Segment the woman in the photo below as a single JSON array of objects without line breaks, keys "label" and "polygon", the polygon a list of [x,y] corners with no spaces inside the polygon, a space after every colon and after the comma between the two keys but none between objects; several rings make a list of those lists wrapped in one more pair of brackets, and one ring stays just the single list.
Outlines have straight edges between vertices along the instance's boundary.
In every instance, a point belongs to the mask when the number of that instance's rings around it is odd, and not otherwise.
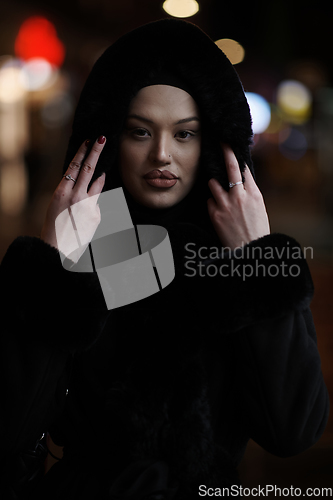
[{"label": "woman", "polygon": [[[315,332],[309,306],[313,291],[311,276],[297,241],[285,235],[271,234],[263,200],[254,180],[249,147],[252,135],[250,114],[241,84],[231,64],[217,46],[197,27],[185,21],[167,19],[146,25],[120,38],[97,61],[86,83],[77,108],[62,179],[50,203],[41,238],[20,237],[11,244],[1,266],[1,278],[7,293],[4,310],[3,361],[5,376],[3,423],[4,476],[7,497],[19,495],[18,467],[43,431],[48,431],[55,443],[64,447],[64,456],[32,489],[31,498],[63,498],[192,499],[208,490],[239,485],[236,470],[250,437],[268,451],[279,456],[289,456],[305,450],[320,438],[328,418],[328,396],[321,372]],[[81,200],[92,199],[92,209],[85,222],[92,236],[101,216],[95,201],[101,191],[109,191],[122,186],[134,225],[159,224],[168,230],[175,266],[175,279],[165,288],[146,298],[108,312],[96,273],[74,273],[62,269],[54,226],[57,215]]]}]

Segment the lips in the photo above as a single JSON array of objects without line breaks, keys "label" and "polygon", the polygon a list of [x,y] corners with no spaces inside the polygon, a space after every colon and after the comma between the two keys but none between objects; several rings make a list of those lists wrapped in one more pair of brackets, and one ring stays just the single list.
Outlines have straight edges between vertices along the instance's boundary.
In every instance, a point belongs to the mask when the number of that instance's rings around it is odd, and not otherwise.
[{"label": "lips", "polygon": [[155,169],[149,172],[145,175],[144,176],[145,179],[178,179],[178,178],[174,173],[167,171],[169,170],[163,170]]}]

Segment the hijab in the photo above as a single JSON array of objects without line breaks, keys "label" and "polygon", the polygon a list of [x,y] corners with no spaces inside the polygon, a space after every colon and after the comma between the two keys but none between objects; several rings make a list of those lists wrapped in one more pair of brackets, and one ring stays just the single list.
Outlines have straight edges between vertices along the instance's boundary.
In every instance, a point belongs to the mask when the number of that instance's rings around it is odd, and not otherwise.
[{"label": "hijab", "polygon": [[[93,142],[99,135],[106,135],[107,142],[100,157],[91,183],[103,172],[107,172],[103,192],[122,186],[134,224],[145,223],[160,224],[166,227],[179,222],[189,222],[213,231],[207,211],[207,199],[212,196],[207,184],[210,178],[214,177],[228,190],[228,180],[220,143],[225,142],[231,146],[243,171],[246,163],[253,172],[250,150],[252,139],[251,116],[242,85],[234,68],[220,48],[197,26],[187,21],[176,19],[163,19],[142,26],[122,36],[104,52],[94,65],[82,91],[75,114],[64,166],[65,171],[82,143],[88,138]],[[142,87],[158,84],[170,85],[183,89],[193,97],[199,107],[202,118],[202,145],[199,176],[192,190],[182,201],[171,207],[156,210],[142,206],[133,199],[124,186],[118,171],[118,145],[130,102]]]}]

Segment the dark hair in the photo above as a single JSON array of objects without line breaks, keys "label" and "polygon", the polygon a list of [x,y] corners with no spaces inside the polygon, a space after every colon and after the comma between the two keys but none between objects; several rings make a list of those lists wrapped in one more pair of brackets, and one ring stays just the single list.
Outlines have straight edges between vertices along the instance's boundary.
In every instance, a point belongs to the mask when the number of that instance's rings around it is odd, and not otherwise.
[{"label": "dark hair", "polygon": [[239,77],[227,57],[201,29],[187,21],[176,19],[164,19],[144,25],[124,35],[108,48],[96,62],[88,78],[81,94],[74,118],[72,133],[66,155],[64,169],[66,169],[81,144],[88,138],[94,140],[100,135],[107,136],[107,143],[100,158],[92,181],[105,170],[107,176],[104,190],[118,187],[121,181],[116,168],[119,138],[130,101],[151,79],[162,71],[170,71],[180,76],[190,87],[201,112],[202,120],[202,146],[201,163],[206,179],[216,177],[227,190],[228,182],[220,145],[221,141],[229,144],[235,153],[242,171],[246,163],[253,172],[250,150],[252,138],[251,118],[247,101]]}]

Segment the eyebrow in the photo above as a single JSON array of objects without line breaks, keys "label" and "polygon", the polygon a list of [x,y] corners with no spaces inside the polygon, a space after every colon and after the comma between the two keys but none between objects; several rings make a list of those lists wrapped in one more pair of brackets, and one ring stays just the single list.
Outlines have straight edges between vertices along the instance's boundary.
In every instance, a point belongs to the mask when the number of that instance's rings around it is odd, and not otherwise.
[{"label": "eyebrow", "polygon": [[[174,123],[173,125],[177,125],[183,123],[185,123],[193,121],[200,121],[198,117],[194,116],[192,117],[190,117],[182,119]],[[149,123],[154,123],[153,121],[149,119],[136,114],[132,114],[127,116],[127,119],[131,118],[135,118]]]}]

